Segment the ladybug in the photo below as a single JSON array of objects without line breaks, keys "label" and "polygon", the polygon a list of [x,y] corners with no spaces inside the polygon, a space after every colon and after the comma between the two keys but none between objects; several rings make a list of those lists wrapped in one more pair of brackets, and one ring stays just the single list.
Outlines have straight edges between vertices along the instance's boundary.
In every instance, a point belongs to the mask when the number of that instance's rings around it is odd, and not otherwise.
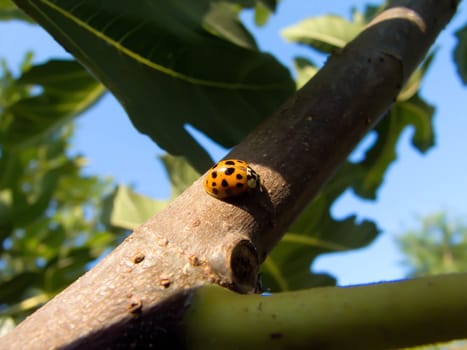
[{"label": "ladybug", "polygon": [[210,168],[204,182],[204,187],[207,193],[218,199],[224,199],[241,195],[250,191],[260,188],[261,190],[260,177],[245,161],[236,159],[229,159],[220,161]]}]

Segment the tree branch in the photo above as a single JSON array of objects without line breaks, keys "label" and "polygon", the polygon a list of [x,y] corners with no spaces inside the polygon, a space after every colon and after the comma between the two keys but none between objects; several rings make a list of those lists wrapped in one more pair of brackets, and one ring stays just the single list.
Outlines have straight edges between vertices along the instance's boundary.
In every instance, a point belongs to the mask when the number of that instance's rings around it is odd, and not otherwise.
[{"label": "tree branch", "polygon": [[[258,266],[282,236],[289,225],[332,175],[360,140],[381,118],[391,105],[405,81],[422,59],[440,31],[455,13],[457,2],[445,0],[414,0],[410,1],[392,1],[390,7],[350,44],[330,57],[326,65],[316,76],[231,152],[228,156],[248,160],[263,179],[264,191],[226,202],[215,199],[204,192],[201,178],[165,209],[143,224],[114,251],[90,271],[22,323],[10,334],[0,339],[0,348],[36,348],[77,347],[87,344],[93,349],[120,343],[135,344],[139,337],[158,341],[171,332],[170,328],[182,315],[189,289],[213,282],[241,292],[251,291],[255,288]],[[143,317],[150,310],[157,310],[156,316],[149,321]],[[128,325],[122,331],[118,324]]]}]

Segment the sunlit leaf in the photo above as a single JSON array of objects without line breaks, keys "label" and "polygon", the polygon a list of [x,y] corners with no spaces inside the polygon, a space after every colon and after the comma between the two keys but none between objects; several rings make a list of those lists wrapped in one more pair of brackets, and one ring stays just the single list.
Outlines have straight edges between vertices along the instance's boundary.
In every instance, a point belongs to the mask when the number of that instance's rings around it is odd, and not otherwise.
[{"label": "sunlit leaf", "polygon": [[160,210],[167,206],[168,202],[155,200],[135,192],[130,188],[123,185],[120,185],[113,196],[107,200],[108,202],[104,221],[113,226],[132,230],[144,222]]},{"label": "sunlit leaf", "polygon": [[285,39],[289,41],[307,45],[315,49],[325,53],[330,53],[337,49],[344,47],[350,41],[363,29],[363,25],[350,22],[341,17],[333,15],[328,15],[305,19],[298,23],[283,30],[282,34]]},{"label": "sunlit leaf", "polygon": [[301,57],[298,57],[294,58],[294,66],[297,73],[297,88],[299,88],[306,84],[318,71],[318,69],[312,62],[305,58]]},{"label": "sunlit leaf", "polygon": [[[113,196],[107,200],[105,216],[106,217],[104,221],[113,226],[132,230],[133,229],[144,222],[160,210],[167,206],[169,200],[156,200],[140,194],[138,194],[128,187],[120,185],[117,189]],[[171,184],[172,193],[171,197],[175,198],[196,180],[201,175],[182,157],[178,157],[166,154],[161,159],[168,173]]]},{"label": "sunlit leaf", "polygon": [[14,318],[8,317],[0,317],[0,337],[4,336],[5,335],[15,328],[16,324],[13,319]]},{"label": "sunlit leaf", "polygon": [[[8,65],[7,61],[3,59],[0,59],[0,111],[1,115],[0,120],[0,142],[3,142],[3,133],[5,132],[13,117],[6,114],[6,108],[19,100],[26,97],[30,97],[31,93],[29,88],[19,84],[15,75]],[[27,71],[32,67],[33,52],[27,52],[24,56],[23,60],[19,66],[21,74]]]},{"label": "sunlit leaf", "polygon": [[259,26],[262,26],[266,24],[270,17],[276,10],[279,0],[259,0],[256,5],[255,12],[255,24]]},{"label": "sunlit leaf", "polygon": [[411,98],[418,93],[422,80],[429,68],[435,56],[435,52],[431,52],[423,62],[423,64],[416,70],[412,73],[408,80],[403,87],[397,97],[397,101],[405,101]]},{"label": "sunlit leaf", "polygon": [[3,241],[11,232],[13,225],[11,217],[11,208],[13,203],[12,194],[10,189],[4,189],[0,191],[0,241]]},{"label": "sunlit leaf", "polygon": [[180,194],[189,186],[196,180],[199,178],[200,174],[188,163],[186,159],[182,157],[178,157],[167,154],[163,156],[162,155],[161,159],[166,169],[170,179],[172,190],[172,198],[176,197]]}]

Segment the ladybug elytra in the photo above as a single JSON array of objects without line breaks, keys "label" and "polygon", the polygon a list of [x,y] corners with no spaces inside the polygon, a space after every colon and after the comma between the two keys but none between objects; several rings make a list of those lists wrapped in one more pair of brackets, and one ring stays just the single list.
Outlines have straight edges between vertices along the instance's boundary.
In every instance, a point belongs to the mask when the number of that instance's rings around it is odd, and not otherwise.
[{"label": "ladybug elytra", "polygon": [[253,190],[260,188],[260,177],[245,161],[236,159],[230,159],[226,160],[223,160],[212,166],[205,178],[204,187],[207,193],[219,199],[223,199],[238,196]]}]

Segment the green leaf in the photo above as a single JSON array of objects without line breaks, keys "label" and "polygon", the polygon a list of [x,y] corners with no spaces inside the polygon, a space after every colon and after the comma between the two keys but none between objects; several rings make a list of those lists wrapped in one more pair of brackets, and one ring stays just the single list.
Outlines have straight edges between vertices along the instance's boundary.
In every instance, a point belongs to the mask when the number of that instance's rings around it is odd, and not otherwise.
[{"label": "green leaf", "polygon": [[276,11],[278,5],[280,0],[256,0],[256,6],[261,5],[269,10],[269,11],[274,12]]},{"label": "green leaf", "polygon": [[[11,220],[14,225],[19,227],[28,225],[42,215],[49,206],[49,203],[57,188],[58,181],[64,176],[69,174],[75,172],[78,167],[75,162],[67,159],[64,155],[66,148],[66,143],[64,139],[67,137],[67,131],[63,133],[57,133],[37,144],[19,149],[4,149],[0,162],[0,169],[2,176],[0,174],[0,184],[11,191],[12,203],[10,207]],[[72,192],[69,188],[68,196]]]},{"label": "green leaf", "polygon": [[26,225],[35,220],[38,216],[42,215],[49,205],[49,202],[56,188],[59,178],[63,171],[63,169],[55,169],[46,173],[35,181],[32,191],[23,192],[20,188],[16,188],[14,194],[15,207],[12,216],[16,224]]},{"label": "green leaf", "polygon": [[327,15],[306,19],[282,31],[283,37],[289,41],[307,45],[319,51],[326,53],[330,53],[337,49],[344,47],[350,41],[358,35],[363,29],[365,25],[350,22],[341,17],[333,15]]},{"label": "green leaf", "polygon": [[270,17],[272,13],[274,13],[276,10],[279,0],[260,0],[256,2],[255,15],[255,24],[258,26],[262,26],[266,24]]},{"label": "green leaf", "polygon": [[[115,193],[106,202],[106,207],[104,215],[104,222],[108,222],[112,226],[131,230],[144,222],[157,212],[166,207],[169,201],[165,201],[155,200],[143,195],[138,194],[129,188],[121,185],[117,189]],[[201,175],[195,170],[194,170],[184,157],[178,157],[167,154],[160,157],[168,173],[170,179],[172,191],[171,198],[175,198],[196,180]]]},{"label": "green leaf", "polygon": [[410,277],[461,272],[467,270],[467,222],[464,217],[453,218],[449,213],[440,212],[431,214],[425,217],[417,218],[418,223],[416,228],[411,229],[398,236],[396,241],[400,249],[405,255],[403,263],[408,269]]},{"label": "green leaf", "polygon": [[160,157],[169,175],[172,188],[172,198],[176,197],[180,194],[189,186],[196,180],[200,177],[200,174],[194,169],[190,165],[184,157],[178,157],[169,155],[171,154],[167,154]]},{"label": "green leaf", "polygon": [[[432,120],[434,109],[417,95],[422,80],[435,54],[431,54],[421,67],[413,74],[401,93],[396,104],[390,113],[375,129],[376,141],[369,149],[361,161],[353,163],[347,162],[324,188],[321,194],[297,220],[292,226],[279,244],[266,260],[262,269],[262,278],[264,286],[273,290],[291,290],[316,286],[334,284],[335,280],[331,276],[323,274],[315,274],[308,269],[316,257],[323,253],[355,249],[369,244],[378,234],[377,226],[371,221],[357,222],[355,215],[342,220],[336,220],[329,215],[331,206],[342,193],[349,188],[353,188],[356,194],[365,198],[375,198],[377,190],[381,184],[385,173],[390,165],[396,158],[396,145],[404,129],[411,124],[415,129],[411,143],[423,153],[434,144],[434,138]],[[333,40],[314,40],[320,36],[315,34],[311,25],[303,33],[298,30],[287,32],[293,40],[311,45],[326,52],[339,47],[353,38],[336,34],[335,28],[326,29],[328,35],[333,35]],[[298,78],[297,86],[301,86],[312,77],[316,69],[311,62],[299,56],[295,61]],[[363,26],[366,22],[366,18],[362,17],[356,22]],[[325,23],[324,21],[309,22],[313,25]],[[340,44],[336,43],[335,38],[342,40]],[[359,31],[355,25],[355,34]],[[345,20],[338,19],[339,24]]]},{"label": "green leaf", "polygon": [[0,303],[3,304],[13,302],[15,301],[25,293],[27,289],[36,284],[41,278],[40,273],[34,272],[24,272],[13,277],[0,281]]},{"label": "green leaf", "polygon": [[[4,190],[0,190],[0,243],[10,234],[13,227],[13,223],[11,217],[11,213],[12,209],[11,208],[13,203],[11,190],[7,189],[2,189]],[[0,250],[2,250],[1,246]]]},{"label": "green leaf", "polygon": [[86,265],[96,257],[91,254],[91,247],[87,245],[70,249],[67,251],[65,256],[59,256],[46,266],[44,280],[42,289],[49,293],[56,293],[74,281],[86,271]]},{"label": "green leaf", "polygon": [[262,26],[266,24],[269,18],[271,13],[263,4],[259,3],[258,3],[256,8],[255,11],[255,24],[258,26]]},{"label": "green leaf", "polygon": [[294,66],[297,73],[297,88],[301,88],[304,85],[318,72],[318,68],[309,60],[305,58],[301,57],[298,57],[294,58]]},{"label": "green leaf", "polygon": [[339,252],[358,248],[366,245],[377,236],[378,230],[375,224],[369,221],[357,222],[356,217],[352,216],[342,220],[336,220],[329,215],[329,205],[334,202],[334,196],[341,192],[341,188],[330,186],[327,193],[320,195],[299,217],[290,228],[282,240],[267,258],[262,268],[262,280],[264,287],[269,288],[273,291],[279,291],[294,290],[319,286],[335,284],[335,279],[328,275],[311,273],[310,267],[315,258],[321,254],[331,252]]},{"label": "green leaf", "polygon": [[33,22],[30,17],[26,15],[20,10],[18,8],[11,0],[0,0],[0,20],[21,20],[26,21],[31,23]]},{"label": "green leaf", "polygon": [[4,146],[16,146],[36,140],[45,134],[49,133],[74,117],[82,113],[99,99],[105,91],[104,87],[88,74],[84,68],[74,61],[53,60],[41,65],[34,66],[20,77],[18,84],[32,88],[39,88],[40,92],[36,96],[24,97],[7,108],[6,112],[13,116],[13,121],[9,126],[4,139]]},{"label": "green leaf", "polygon": [[434,136],[432,120],[434,112],[434,108],[421,99],[417,95],[407,101],[396,103],[390,112],[378,125],[375,130],[377,136],[377,140],[367,152],[363,161],[356,163],[349,163],[344,166],[340,173],[354,174],[355,180],[352,186],[356,194],[364,198],[373,199],[376,197],[376,192],[383,180],[386,171],[391,164],[397,159],[396,150],[396,146],[401,134],[406,127],[412,125],[415,130],[412,140],[412,144],[421,152],[425,152],[434,145]]},{"label": "green leaf", "polygon": [[256,43],[253,37],[238,19],[237,10],[238,6],[234,4],[230,4],[225,2],[212,2],[211,7],[204,20],[205,29],[213,34],[231,42],[236,45],[250,49],[257,49]]},{"label": "green leaf", "polygon": [[11,331],[16,327],[16,324],[12,317],[4,317],[0,316],[0,337],[4,336],[5,335]]},{"label": "green leaf", "polygon": [[144,222],[156,213],[167,206],[168,201],[158,201],[136,193],[131,189],[120,184],[112,196],[108,198],[106,202],[103,221],[107,224],[116,227],[132,230]]},{"label": "green leaf", "polygon": [[458,40],[457,45],[454,51],[454,60],[456,64],[459,76],[464,84],[467,84],[467,24],[462,27],[462,28],[458,30],[455,34]]},{"label": "green leaf", "polygon": [[[295,89],[288,70],[270,55],[235,45],[206,30],[214,27],[213,21],[207,24],[213,1],[204,0],[194,1],[182,0],[139,2],[137,6],[126,0],[80,1],[78,6],[73,2],[65,0],[50,1],[14,0],[18,5],[35,19],[112,91],[125,108],[137,129],[148,135],[163,148],[173,155],[184,155],[200,172],[205,170],[212,162],[208,155],[184,128],[187,123],[203,132],[225,147],[232,147],[263,119],[280,105]],[[220,33],[222,23],[216,22],[216,33]],[[241,37],[237,30],[235,38]],[[214,19],[222,18],[218,14]]]},{"label": "green leaf", "polygon": [[[12,117],[6,114],[5,109],[22,98],[31,96],[29,88],[22,86],[18,84],[16,78],[11,70],[8,66],[6,60],[0,59],[0,66],[1,68],[0,75],[0,142],[3,138],[2,135],[11,121]],[[33,56],[32,52],[27,52],[24,56],[22,63],[19,66],[21,74],[25,72],[31,68]]]},{"label": "green leaf", "polygon": [[354,215],[341,220],[334,219],[329,214],[331,206],[340,195],[349,187],[353,187],[356,194],[366,198],[374,198],[388,167],[396,158],[395,148],[402,132],[407,126],[412,125],[415,130],[412,142],[417,149],[424,152],[434,144],[434,140],[432,120],[434,109],[416,95],[409,100],[396,103],[391,112],[376,128],[377,140],[370,148],[362,161],[355,163],[347,162],[323,189],[321,193],[296,220],[282,240],[265,261],[262,271],[263,286],[274,291],[283,290],[292,290],[322,285],[328,285],[333,283],[332,277],[323,274],[319,275],[310,272],[309,266],[319,254],[342,251],[359,248],[369,244],[378,234],[378,229],[374,223],[366,220],[359,222]]},{"label": "green leaf", "polygon": [[423,62],[423,64],[413,72],[406,83],[399,93],[397,97],[397,101],[405,101],[411,98],[417,94],[421,86],[422,80],[429,68],[435,56],[435,52],[431,52]]},{"label": "green leaf", "polygon": [[96,259],[101,253],[110,247],[115,246],[115,238],[113,234],[109,232],[106,231],[102,232],[90,232],[90,234],[87,245],[91,248],[91,256]]},{"label": "green leaf", "polygon": [[408,101],[396,104],[396,106],[399,110],[398,112],[406,122],[414,127],[414,133],[412,139],[412,143],[415,148],[421,152],[424,153],[430,149],[435,143],[435,136],[434,132],[433,119],[435,108],[417,95]]},{"label": "green leaf", "polygon": [[[92,94],[93,87],[98,87],[102,94],[104,88],[75,62],[52,62],[31,68],[29,54],[21,66],[22,76],[18,81],[2,61],[3,74],[0,83],[0,102],[4,108],[0,117],[0,240],[2,267],[0,271],[0,296],[4,314],[9,314],[20,320],[30,311],[46,301],[84,272],[89,264],[112,246],[121,237],[111,234],[99,219],[102,199],[108,192],[109,182],[95,177],[82,175],[83,157],[69,157],[67,150],[73,128],[68,119],[81,112],[95,100]],[[21,113],[16,113],[19,106],[22,113],[29,104],[37,125],[28,126]],[[13,140],[9,147],[5,147],[5,140]],[[27,132],[22,134],[21,122]],[[49,112],[54,119],[47,120]],[[44,289],[53,293],[43,294]]]}]

